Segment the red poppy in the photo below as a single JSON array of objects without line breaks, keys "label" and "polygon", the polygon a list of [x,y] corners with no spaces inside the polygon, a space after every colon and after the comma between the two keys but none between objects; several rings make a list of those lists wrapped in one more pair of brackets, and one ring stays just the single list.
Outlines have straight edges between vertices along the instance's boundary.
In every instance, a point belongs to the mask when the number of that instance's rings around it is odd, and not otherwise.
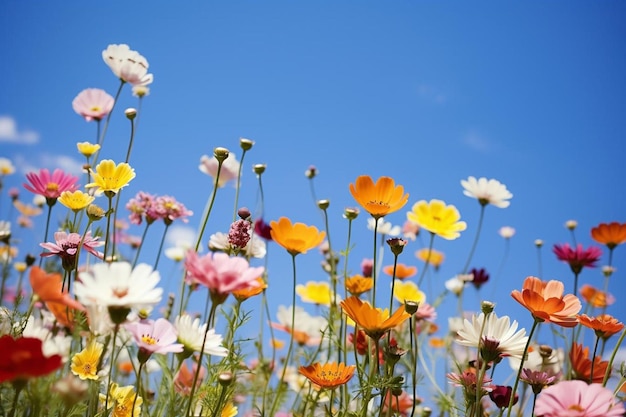
[{"label": "red poppy", "polygon": [[43,348],[41,339],[26,337],[22,337],[15,339],[10,335],[0,336],[0,352],[4,352],[0,357],[0,383],[10,381],[29,380],[27,379],[46,375],[56,370],[62,366],[62,359],[60,355],[53,355],[47,358],[43,353]]}]

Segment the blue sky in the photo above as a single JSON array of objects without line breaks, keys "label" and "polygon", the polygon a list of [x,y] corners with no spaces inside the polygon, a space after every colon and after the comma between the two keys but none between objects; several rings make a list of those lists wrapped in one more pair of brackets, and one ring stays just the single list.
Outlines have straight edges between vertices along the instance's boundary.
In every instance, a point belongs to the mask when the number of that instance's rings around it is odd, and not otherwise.
[{"label": "blue sky", "polygon": [[[459,181],[471,175],[499,179],[515,194],[509,209],[488,208],[483,233],[472,265],[496,272],[505,247],[496,230],[507,224],[517,229],[495,296],[499,314],[526,320],[527,313],[510,301],[509,291],[520,287],[524,277],[537,273],[535,238],[544,239],[544,278],[562,279],[570,289],[572,278],[569,267],[554,260],[551,245],[571,241],[563,222],[572,218],[579,222],[578,241],[590,245],[589,229],[601,222],[626,221],[626,201],[622,186],[626,103],[626,5],[620,1],[436,2],[429,1],[201,2],[167,3],[109,2],[95,6],[77,2],[4,2],[0,3],[0,155],[12,159],[20,171],[6,180],[6,187],[21,185],[25,171],[33,167],[76,169],[82,162],[75,151],[76,141],[94,141],[95,127],[72,112],[71,101],[85,87],[103,88],[113,95],[119,83],[101,59],[101,51],[113,43],[126,43],[146,57],[155,80],[145,101],[131,162],[138,176],[123,194],[129,199],[138,191],[173,195],[196,213],[189,225],[194,229],[211,189],[211,180],[198,170],[199,157],[222,145],[241,155],[237,138],[246,137],[257,142],[245,159],[241,204],[257,208],[256,181],[250,169],[253,163],[267,163],[264,179],[267,220],[283,216],[322,227],[322,223],[310,195],[304,172],[311,163],[320,170],[315,185],[318,197],[330,199],[331,232],[337,245],[345,245],[344,207],[355,205],[347,186],[360,174],[391,176],[410,193],[408,206],[388,219],[401,225],[410,206],[418,200],[438,198],[457,206],[469,228],[456,242],[435,241],[435,248],[445,251],[447,260],[433,283],[435,297],[445,281],[461,269],[475,234],[479,210],[477,202],[464,196]],[[103,157],[123,161],[128,139],[127,123],[119,111],[137,105],[128,88],[124,90],[104,144]],[[271,246],[270,281],[281,280],[272,296],[277,303],[285,299],[291,279],[288,255]],[[228,187],[218,192],[218,202],[208,227],[209,233],[227,230],[232,214],[234,188]],[[362,214],[356,223],[355,250],[349,270],[358,272],[360,259],[371,256],[371,237]],[[316,253],[299,259],[302,280],[324,280]],[[610,291],[618,296],[624,291],[625,248],[617,248],[613,262],[617,268]],[[583,271],[581,283],[603,284],[599,269]],[[420,245],[412,242],[400,261],[421,266],[412,254]],[[475,306],[471,288],[465,307]],[[171,266],[163,262],[162,274],[170,274]],[[146,262],[152,262],[153,251],[145,250]],[[157,241],[162,230],[154,230],[150,237]],[[4,196],[0,202],[5,214],[7,200]]]}]

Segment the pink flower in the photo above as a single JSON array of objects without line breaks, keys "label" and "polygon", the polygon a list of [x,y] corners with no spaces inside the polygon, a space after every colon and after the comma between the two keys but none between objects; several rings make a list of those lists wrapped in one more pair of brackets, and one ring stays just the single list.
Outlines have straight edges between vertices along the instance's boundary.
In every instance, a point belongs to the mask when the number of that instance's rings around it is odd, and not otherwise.
[{"label": "pink flower", "polygon": [[607,389],[596,383],[589,385],[585,381],[574,380],[570,381],[563,381],[544,389],[537,399],[535,409],[536,416],[547,417],[621,417],[625,412],[623,404],[615,399],[611,390]]},{"label": "pink flower", "polygon": [[[228,182],[237,178],[240,166],[240,162],[236,158],[235,154],[231,152],[227,158],[222,163],[219,178],[217,184],[218,189],[225,186]],[[204,173],[215,179],[218,169],[218,160],[214,157],[210,157],[206,155],[203,155],[200,162],[199,169]]]},{"label": "pink flower", "polygon": [[100,120],[107,116],[112,111],[114,104],[114,98],[103,90],[95,88],[89,88],[80,92],[74,99],[72,103],[72,107],[76,113],[85,118],[87,122],[94,120]]},{"label": "pink flower", "polygon": [[241,219],[232,223],[228,235],[228,240],[231,245],[237,248],[241,249],[245,248],[250,240],[251,236],[251,226],[250,222],[246,220]]},{"label": "pink flower", "polygon": [[271,232],[271,226],[267,223],[261,218],[260,218],[255,221],[254,226],[254,233],[260,237],[267,241],[272,241]]},{"label": "pink flower", "polygon": [[167,225],[171,224],[175,219],[180,219],[185,223],[189,221],[186,217],[193,215],[193,212],[189,210],[181,203],[174,198],[169,196],[159,196],[156,200],[154,206],[148,211],[148,215],[157,216],[162,219],[165,223]]},{"label": "pink flower", "polygon": [[145,363],[152,353],[165,354],[171,352],[177,353],[183,351],[183,344],[177,343],[177,334],[175,328],[170,322],[163,318],[160,318],[155,321],[149,320],[129,323],[124,326],[131,333],[137,344],[139,349],[138,358],[141,363]]},{"label": "pink flower", "polygon": [[574,250],[568,243],[566,243],[562,245],[555,244],[553,248],[553,251],[559,260],[566,262],[569,264],[574,274],[580,273],[584,267],[595,267],[596,262],[598,261],[602,254],[601,249],[595,246],[591,246],[584,250],[582,244],[578,244]]},{"label": "pink flower", "polygon": [[256,287],[259,285],[257,278],[263,274],[264,267],[250,267],[248,261],[240,257],[230,257],[224,253],[220,253],[208,254],[201,257],[194,251],[189,251],[185,262],[185,266],[187,270],[187,275],[186,280],[188,284],[200,284],[207,287],[211,293],[225,298],[227,295],[234,291],[246,288]]},{"label": "pink flower", "polygon": [[[81,235],[77,233],[72,233],[68,234],[64,231],[54,232],[55,243],[50,242],[46,243],[41,243],[40,246],[49,251],[45,252],[39,256],[46,257],[57,255],[61,258],[63,267],[67,270],[75,269],[76,255],[81,242]],[[104,254],[96,250],[96,248],[104,245],[104,242],[98,241],[99,237],[92,238],[90,230],[86,234],[82,243],[82,248],[102,260]]]},{"label": "pink flower", "polygon": [[28,190],[49,200],[56,201],[63,191],[74,191],[78,188],[77,185],[78,178],[72,175],[64,173],[61,169],[55,169],[51,176],[48,169],[41,169],[39,173],[32,172],[25,175],[28,180],[29,180],[30,184],[24,183],[23,186]]},{"label": "pink flower", "polygon": [[[159,218],[154,211],[153,207],[154,207],[156,198],[154,195],[141,191],[126,204],[126,208],[132,213],[129,216],[130,223],[137,225],[141,224],[144,217],[145,216],[146,221],[149,225]],[[147,213],[151,211],[151,215]]]}]

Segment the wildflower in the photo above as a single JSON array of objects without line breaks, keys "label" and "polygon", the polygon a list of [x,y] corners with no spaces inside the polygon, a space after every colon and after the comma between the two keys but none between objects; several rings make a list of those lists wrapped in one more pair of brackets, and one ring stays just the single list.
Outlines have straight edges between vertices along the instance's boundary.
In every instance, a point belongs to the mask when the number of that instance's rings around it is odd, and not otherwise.
[{"label": "wildflower", "polygon": [[[446,376],[454,386],[461,387],[464,389],[466,398],[475,399],[477,387],[477,376],[474,369],[470,369],[459,373],[448,373]],[[481,397],[493,390],[494,387],[491,383],[492,380],[485,375],[482,380],[480,394]]]},{"label": "wildflower", "polygon": [[82,380],[90,379],[91,380],[98,380],[98,366],[103,350],[104,345],[93,340],[80,352],[75,354],[72,358],[71,370],[73,374],[77,376]]},{"label": "wildflower", "polygon": [[599,248],[592,246],[584,250],[582,244],[577,245],[576,249],[571,248],[569,244],[566,243],[562,245],[554,244],[553,251],[558,259],[569,264],[571,269],[574,274],[578,274],[582,271],[583,267],[595,267],[596,262],[598,261],[602,253]]},{"label": "wildflower", "polygon": [[[408,266],[401,263],[397,263],[395,270],[395,278],[403,280],[412,277],[416,275],[417,271],[417,267],[413,266]],[[386,274],[390,276],[394,276],[394,265],[388,265],[383,268],[383,270]]]},{"label": "wildflower", "polygon": [[28,190],[38,195],[45,197],[47,201],[55,201],[60,197],[62,192],[67,191],[76,191],[78,178],[72,175],[66,173],[59,169],[55,169],[51,175],[48,169],[42,169],[37,173],[31,172],[25,175],[30,184],[24,183],[23,186]]},{"label": "wildflower", "polygon": [[265,223],[263,219],[262,218],[258,218],[254,223],[254,233],[263,239],[267,241],[271,241],[272,240],[271,233],[271,227],[269,224]]},{"label": "wildflower", "polygon": [[461,183],[464,189],[464,195],[472,198],[476,198],[482,206],[489,204],[491,204],[499,208],[506,208],[511,204],[508,200],[514,196],[507,190],[505,185],[494,179],[488,179],[484,177],[477,179],[471,175],[467,180],[461,180]]},{"label": "wildflower", "polygon": [[147,74],[149,65],[147,60],[136,51],[130,50],[129,46],[125,44],[111,44],[102,53],[103,60],[117,77],[124,82],[127,82],[133,85],[147,85],[153,83],[153,74]]},{"label": "wildflower", "polygon": [[241,249],[245,248],[248,244],[250,240],[251,236],[251,225],[249,221],[240,219],[232,223],[228,235],[228,241],[232,246],[236,248]]},{"label": "wildflower", "polygon": [[[512,393],[512,387],[508,386],[496,385],[489,394],[490,399],[493,401],[497,408],[501,409],[509,407],[510,402]],[[518,395],[516,394],[511,405],[515,405],[519,399]]]},{"label": "wildflower", "polygon": [[253,236],[249,240],[247,244],[242,248],[237,247],[230,243],[228,235],[218,231],[210,236],[208,246],[210,251],[221,251],[229,254],[234,253],[244,254],[246,257],[261,258],[265,257],[267,250],[266,245],[264,241]]},{"label": "wildflower", "polygon": [[177,339],[176,331],[174,327],[170,322],[163,318],[160,318],[155,321],[151,320],[128,323],[124,326],[132,335],[138,346],[138,358],[141,363],[145,363],[153,353],[164,354],[171,352],[177,353],[183,351],[183,344],[176,343]]},{"label": "wildflower", "polygon": [[263,292],[267,288],[267,284],[264,281],[262,277],[256,279],[254,286],[250,286],[239,290],[233,291],[233,296],[240,302],[244,301]]},{"label": "wildflower", "polygon": [[354,275],[354,276],[347,278],[345,282],[345,286],[348,292],[353,295],[356,296],[368,291],[373,287],[373,278],[365,277],[361,275]]},{"label": "wildflower", "polygon": [[119,193],[120,189],[126,187],[133,178],[135,178],[135,171],[130,165],[124,162],[117,165],[111,160],[102,160],[96,167],[96,171],[90,170],[93,182],[85,185],[85,188],[97,188],[95,193],[99,194],[106,192],[115,194]]},{"label": "wildflower", "polygon": [[0,242],[2,242],[6,244],[9,244],[10,239],[11,235],[11,223],[7,221],[0,221]]},{"label": "wildflower", "polygon": [[99,121],[108,115],[114,107],[114,98],[103,90],[95,88],[89,88],[82,91],[76,96],[72,102],[72,106],[75,112],[84,118],[88,122],[95,120]]},{"label": "wildflower", "polygon": [[508,226],[504,226],[500,228],[498,232],[502,238],[507,239],[508,239],[512,238],[515,234],[516,230],[512,227]]},{"label": "wildflower", "polygon": [[363,259],[361,263],[362,276],[366,277],[370,277],[372,276],[373,268],[373,259]]},{"label": "wildflower", "polygon": [[447,205],[441,200],[434,199],[429,202],[422,200],[413,205],[412,211],[407,213],[407,219],[417,224],[424,229],[447,240],[454,240],[460,236],[460,232],[465,230],[467,226],[465,222],[460,220],[460,214],[454,205]]},{"label": "wildflower", "polygon": [[564,295],[564,287],[562,282],[554,280],[545,282],[536,277],[529,276],[525,279],[522,291],[514,290],[510,295],[523,306],[530,311],[535,320],[550,322],[565,327],[574,327],[577,323],[576,314],[581,310],[581,304],[579,299],[575,296],[571,294]]},{"label": "wildflower", "polygon": [[[224,187],[227,183],[236,179],[239,175],[240,163],[236,158],[235,154],[231,152],[227,158],[222,163],[219,173],[219,178],[216,185],[219,188]],[[218,170],[218,160],[214,157],[210,157],[204,154],[201,158],[199,167],[200,171],[211,177],[215,180]]]},{"label": "wildflower", "polygon": [[2,157],[0,157],[0,179],[2,178],[1,177],[13,174],[15,171],[15,167],[10,159]]},{"label": "wildflower", "polygon": [[142,98],[149,95],[150,93],[150,88],[144,85],[133,85],[132,88],[132,95],[136,97]]},{"label": "wildflower", "polygon": [[608,367],[608,361],[603,361],[600,356],[595,356],[593,363],[593,377],[591,373],[592,367],[592,361],[589,357],[589,347],[585,347],[581,344],[573,343],[569,355],[572,368],[572,379],[581,380],[587,382],[602,383]]},{"label": "wildflower", "polygon": [[598,308],[603,308],[607,307],[611,305],[615,302],[615,297],[609,293],[605,292],[590,285],[584,284],[580,289],[580,294],[583,299],[593,307]]},{"label": "wildflower", "polygon": [[36,266],[32,266],[30,272],[29,279],[33,293],[37,295],[40,300],[45,303],[58,303],[73,309],[84,310],[84,307],[77,301],[73,299],[67,291],[62,292],[62,279],[61,274],[55,273],[48,274],[42,269]]},{"label": "wildflower", "polygon": [[355,200],[374,218],[380,218],[399,210],[405,205],[408,200],[409,195],[404,193],[404,187],[399,185],[397,187],[394,180],[390,177],[382,176],[374,183],[371,176],[363,175],[358,177],[355,183],[350,185],[350,191]]},{"label": "wildflower", "polygon": [[94,197],[79,190],[75,191],[66,191],[62,192],[58,200],[62,204],[68,208],[76,212],[80,211],[84,209],[96,199]]},{"label": "wildflower", "polygon": [[510,318],[506,316],[498,318],[495,313],[490,313],[485,319],[485,314],[481,313],[479,316],[473,315],[471,322],[465,318],[463,328],[457,332],[459,338],[455,340],[459,345],[478,348],[483,359],[487,361],[494,361],[499,362],[501,358],[510,356],[522,358],[528,338],[524,329],[517,331],[518,325],[517,321],[510,322]]},{"label": "wildflower", "polygon": [[416,251],[415,256],[420,260],[433,266],[436,270],[440,267],[443,262],[445,258],[444,254],[442,252],[432,249],[424,248]]},{"label": "wildflower", "polygon": [[422,401],[418,397],[414,400],[406,391],[402,390],[399,392],[399,396],[393,389],[388,389],[386,395],[382,408],[382,415],[386,415],[388,409],[391,408],[392,414],[390,415],[406,416],[410,415],[410,411],[413,409],[414,403],[418,404]]},{"label": "wildflower", "polygon": [[379,219],[376,223],[376,219],[372,217],[367,219],[367,226],[368,230],[375,231],[379,234],[389,236],[398,236],[401,232],[400,226],[393,226],[391,222]]},{"label": "wildflower", "polygon": [[228,403],[224,405],[220,414],[220,417],[233,417],[237,416],[238,411],[238,407],[235,406],[232,402],[228,402]]},{"label": "wildflower", "polygon": [[329,283],[325,281],[317,282],[309,281],[304,285],[300,284],[296,286],[295,291],[300,296],[302,301],[308,303],[313,303],[313,304],[329,306],[332,302],[334,297]]},{"label": "wildflower", "polygon": [[593,329],[597,337],[607,339],[624,329],[624,324],[618,321],[618,319],[608,314],[602,314],[596,317],[590,317],[584,314],[578,316],[579,323],[586,327]]},{"label": "wildflower", "polygon": [[354,296],[353,295],[340,303],[345,314],[358,324],[360,328],[364,330],[372,339],[377,340],[385,333],[403,322],[411,316],[405,312],[404,304],[399,308],[390,316],[385,314]]},{"label": "wildflower", "polygon": [[192,353],[201,351],[204,340],[204,353],[211,355],[224,357],[228,355],[228,350],[222,346],[222,335],[216,334],[215,329],[210,329],[206,332],[207,324],[200,325],[200,318],[193,319],[188,314],[184,314],[176,318],[174,326],[178,334],[177,338],[178,342],[182,344],[185,352],[184,356],[190,356]]},{"label": "wildflower", "polygon": [[[464,291],[465,283],[469,281],[465,279],[461,279],[461,276],[458,275],[454,277],[445,281],[444,285],[447,290],[452,293],[458,296]],[[471,279],[468,280],[471,281]]]},{"label": "wildflower", "polygon": [[[142,397],[137,395],[134,391],[134,387],[132,385],[121,387],[117,383],[112,383],[108,395],[108,407],[113,409],[109,417],[122,417],[141,416],[141,406],[143,402]],[[105,402],[106,397],[102,394],[100,394],[100,401]]]},{"label": "wildflower", "polygon": [[40,243],[40,246],[48,251],[41,254],[42,257],[58,256],[62,259],[62,264],[65,270],[73,270],[76,266],[76,259],[79,247],[102,260],[104,255],[95,248],[105,245],[104,242],[100,242],[98,237],[91,237],[91,231],[87,232],[84,237],[77,233],[67,233],[62,231],[54,233],[55,242]]},{"label": "wildflower", "polygon": [[[191,392],[191,388],[197,370],[198,364],[194,363],[191,370],[189,368],[186,363],[183,363],[179,370],[176,374],[174,378],[174,388],[176,392],[184,396],[189,396]],[[196,383],[196,388],[200,386],[203,380],[206,375],[206,370],[203,366],[200,370]]]},{"label": "wildflower", "polygon": [[573,230],[578,226],[578,222],[575,220],[569,220],[565,222],[565,227],[569,230]]},{"label": "wildflower", "polygon": [[323,317],[319,316],[312,316],[299,306],[295,306],[295,319],[292,323],[293,306],[287,307],[279,306],[277,314],[278,323],[271,323],[272,327],[292,334],[297,343],[302,346],[307,345],[318,345],[320,341],[322,332],[327,328],[328,324],[327,320]]},{"label": "wildflower", "polygon": [[535,408],[536,415],[544,417],[559,417],[568,415],[572,416],[589,417],[621,417],[625,412],[623,404],[614,397],[612,390],[605,388],[600,384],[588,384],[582,381],[563,381],[545,389],[537,398]]},{"label": "wildflower", "polygon": [[10,335],[5,335],[0,338],[0,352],[4,352],[0,357],[0,383],[15,381],[25,381],[31,378],[47,375],[56,370],[62,366],[62,359],[60,355],[46,356],[43,351],[43,343],[40,339],[32,337],[20,337],[15,339]]},{"label": "wildflower", "polygon": [[407,301],[411,301],[420,304],[425,301],[426,295],[418,288],[417,284],[411,281],[397,281],[393,288],[393,295],[395,299],[401,303],[405,303]]},{"label": "wildflower", "polygon": [[471,282],[478,290],[484,284],[488,281],[490,276],[484,268],[479,269],[473,268],[468,272],[473,276]]},{"label": "wildflower", "polygon": [[183,204],[179,202],[173,197],[165,195],[157,197],[153,208],[159,218],[163,219],[166,225],[170,225],[174,220],[180,220],[186,224],[188,221],[187,217],[193,215],[193,212],[187,209]]},{"label": "wildflower", "polygon": [[305,175],[308,179],[312,179],[316,176],[318,172],[317,168],[313,165],[310,165],[308,169],[305,171]]},{"label": "wildflower", "polygon": [[356,367],[353,365],[346,365],[343,363],[337,363],[333,362],[323,364],[317,363],[307,366],[301,366],[299,369],[299,373],[303,375],[313,383],[322,388],[327,389],[332,389],[345,384],[352,378]]},{"label": "wildflower", "polygon": [[610,250],[621,244],[626,243],[626,223],[621,224],[617,222],[613,222],[609,223],[602,223],[591,229],[591,236],[598,243],[606,245]]},{"label": "wildflower", "polygon": [[415,241],[415,240],[419,234],[420,230],[420,229],[419,225],[407,220],[408,221],[405,221],[402,227],[402,233],[404,237],[413,241]]},{"label": "wildflower", "polygon": [[156,198],[154,195],[141,191],[140,191],[131,199],[130,199],[126,205],[126,209],[130,211],[129,220],[131,224],[140,225],[145,217],[147,224],[151,224],[155,221],[161,218],[156,212],[154,208],[156,202]]},{"label": "wildflower", "polygon": [[541,371],[534,371],[527,368],[523,368],[521,372],[519,380],[531,386],[533,393],[537,394],[543,390],[547,386],[554,384],[557,380],[558,374],[552,374],[551,372]]},{"label": "wildflower", "polygon": [[51,387],[51,391],[59,396],[62,400],[66,407],[70,408],[74,405],[86,399],[88,394],[89,384],[71,374],[66,374],[64,377],[56,381]]},{"label": "wildflower", "polygon": [[286,217],[282,217],[277,221],[271,221],[271,235],[273,240],[288,251],[292,255],[303,254],[321,244],[327,234],[323,231],[320,232],[315,226],[308,226],[302,223],[296,223],[292,224],[290,220]]}]

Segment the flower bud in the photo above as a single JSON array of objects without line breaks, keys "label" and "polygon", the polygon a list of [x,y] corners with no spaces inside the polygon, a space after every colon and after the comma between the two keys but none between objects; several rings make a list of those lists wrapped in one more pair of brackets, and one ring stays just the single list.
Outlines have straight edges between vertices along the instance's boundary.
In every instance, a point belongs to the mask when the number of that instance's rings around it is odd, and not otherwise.
[{"label": "flower bud", "polygon": [[229,386],[232,382],[233,381],[233,377],[232,373],[228,372],[222,372],[224,373],[220,373],[218,377],[218,381],[221,386],[225,387]]},{"label": "flower bud", "polygon": [[346,219],[351,220],[353,220],[357,218],[359,214],[359,209],[357,208],[349,207],[344,209],[344,213],[343,215]]},{"label": "flower bud", "polygon": [[228,158],[229,154],[229,153],[228,149],[221,147],[218,147],[214,148],[214,157],[220,162],[222,162]]},{"label": "flower bud", "polygon": [[251,140],[246,138],[240,138],[240,147],[245,151],[249,150],[253,147],[254,143],[255,142]]},{"label": "flower bud", "polygon": [[133,108],[129,108],[124,111],[126,118],[132,121],[135,119],[137,114],[137,110]]},{"label": "flower bud", "polygon": [[322,210],[326,210],[329,206],[330,203],[329,200],[324,199],[322,200],[318,200],[317,203],[318,207]]},{"label": "flower bud", "polygon": [[543,240],[539,239],[536,239],[534,242],[535,246],[539,248],[543,246],[544,243]]},{"label": "flower bud", "polygon": [[87,208],[87,214],[90,220],[93,221],[98,221],[103,218],[105,214],[104,210],[100,207],[94,204],[90,204]]},{"label": "flower bud", "polygon": [[418,303],[414,301],[407,300],[406,302],[405,300],[405,311],[408,313],[412,315],[416,313],[419,307],[419,303]]},{"label": "flower bud", "polygon": [[402,252],[408,241],[404,240],[400,238],[392,238],[387,240],[387,244],[389,245],[391,250],[393,254],[397,256],[402,253]]},{"label": "flower bud", "polygon": [[264,173],[266,169],[266,164],[256,164],[253,166],[253,170],[255,174],[260,175]]},{"label": "flower bud", "polygon": [[565,227],[570,230],[574,230],[577,226],[578,224],[576,220],[569,220],[565,222]]},{"label": "flower bud", "polygon": [[495,307],[495,305],[493,302],[487,301],[482,301],[481,304],[481,311],[486,315],[487,315],[493,312]]},{"label": "flower bud", "polygon": [[315,166],[311,165],[305,172],[305,176],[310,179],[313,179],[317,174],[317,170]]}]

